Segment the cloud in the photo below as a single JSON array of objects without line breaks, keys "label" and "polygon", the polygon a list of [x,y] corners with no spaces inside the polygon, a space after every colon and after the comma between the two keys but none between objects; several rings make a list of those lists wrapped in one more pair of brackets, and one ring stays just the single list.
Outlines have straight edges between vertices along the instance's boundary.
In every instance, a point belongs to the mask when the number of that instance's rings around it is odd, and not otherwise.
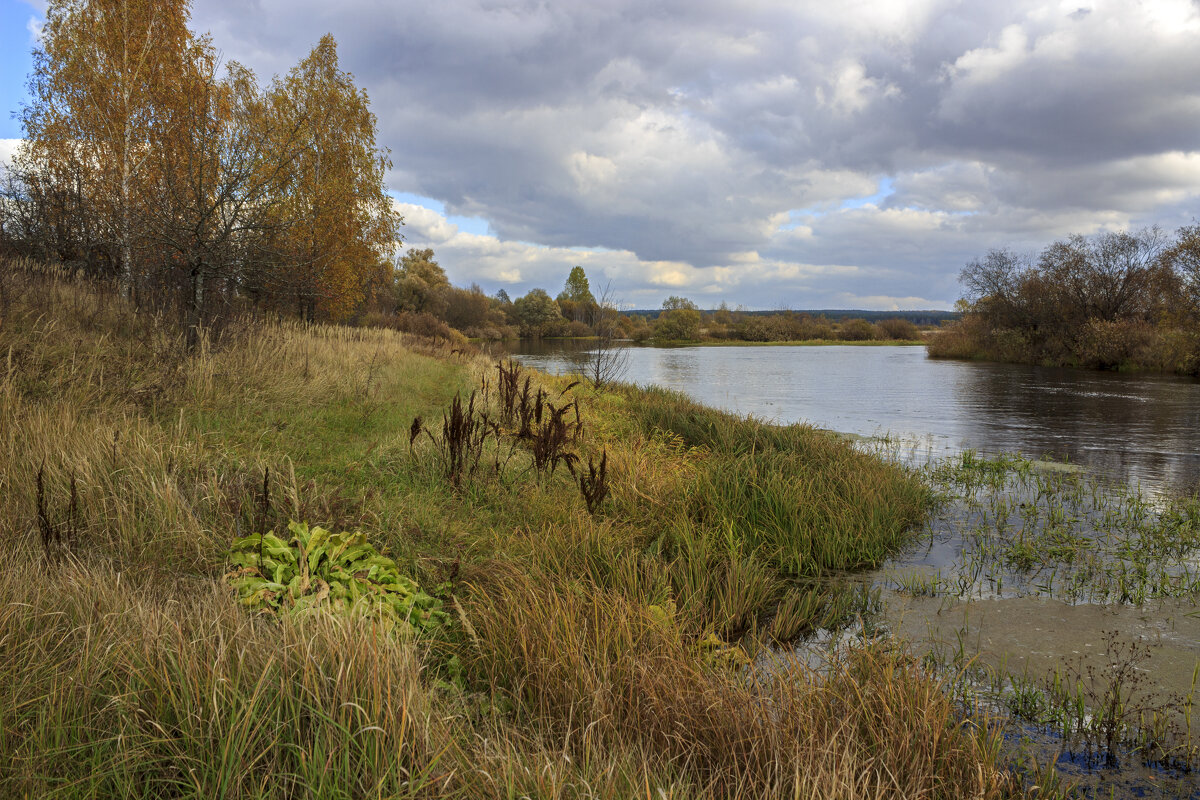
[{"label": "cloud", "polygon": [[[406,228],[406,248],[434,247],[435,257],[453,283],[464,285],[476,281],[490,294],[503,287],[514,298],[534,288],[544,288],[552,295],[559,293],[573,265],[583,266],[594,289],[608,288],[625,307],[657,308],[667,295],[683,294],[704,307],[714,307],[721,302],[767,308],[799,308],[840,307],[853,300],[858,308],[887,309],[900,302],[902,308],[949,308],[953,299],[919,298],[900,294],[886,295],[870,292],[903,284],[903,270],[884,265],[867,267],[844,263],[806,263],[790,253],[783,259],[751,251],[734,253],[726,264],[699,268],[684,261],[646,260],[629,250],[554,247],[459,231],[438,214],[422,208],[421,221]],[[936,215],[913,212],[884,212],[867,207],[832,217],[858,218],[863,225],[876,216],[891,217],[894,230],[921,230],[935,223]],[[845,289],[853,285],[858,293]]]},{"label": "cloud", "polygon": [[23,139],[13,139],[0,139],[0,168],[10,164],[13,158],[24,141]]},{"label": "cloud", "polygon": [[[1000,243],[1035,249],[1064,234],[1152,223],[1185,224],[1196,211],[1200,148],[1200,6],[1188,0],[993,3],[988,0],[860,0],[827,4],[769,0],[737,5],[691,0],[443,0],[439,1],[195,0],[194,26],[209,31],[225,57],[246,62],[264,78],[288,70],[328,31],[336,36],[343,65],[367,91],[396,166],[387,177],[392,190],[437,200],[438,211],[405,205],[407,240],[432,246],[457,282],[557,289],[574,262],[605,275],[634,301],[654,304],[669,292],[752,305],[917,302],[948,307],[959,293],[955,277],[964,260]],[[467,231],[446,217],[485,219],[487,234]]]},{"label": "cloud", "polygon": [[458,232],[458,226],[451,223],[442,215],[433,210],[420,205],[400,202],[393,202],[394,208],[403,216],[405,228],[403,232],[406,238],[413,239],[432,245],[440,245],[452,239]]}]

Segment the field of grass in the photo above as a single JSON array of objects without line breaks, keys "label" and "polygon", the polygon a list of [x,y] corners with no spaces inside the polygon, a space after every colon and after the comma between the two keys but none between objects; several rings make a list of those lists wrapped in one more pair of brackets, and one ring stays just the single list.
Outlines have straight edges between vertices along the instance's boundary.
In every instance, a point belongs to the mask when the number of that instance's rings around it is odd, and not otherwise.
[{"label": "field of grass", "polygon": [[[0,797],[368,798],[381,797],[1006,797],[1022,791],[1000,763],[998,735],[984,724],[965,721],[938,679],[892,642],[865,642],[816,672],[779,645],[852,610],[831,576],[882,562],[926,515],[930,491],[919,478],[806,426],[777,427],[701,407],[675,393],[619,387],[597,391],[380,330],[232,320],[189,353],[170,319],[131,308],[108,289],[28,264],[6,263],[0,271]],[[289,519],[359,532],[440,602],[448,621],[431,633],[400,635],[367,614],[261,614],[239,604],[226,579],[232,540],[271,529],[285,537]]]}]

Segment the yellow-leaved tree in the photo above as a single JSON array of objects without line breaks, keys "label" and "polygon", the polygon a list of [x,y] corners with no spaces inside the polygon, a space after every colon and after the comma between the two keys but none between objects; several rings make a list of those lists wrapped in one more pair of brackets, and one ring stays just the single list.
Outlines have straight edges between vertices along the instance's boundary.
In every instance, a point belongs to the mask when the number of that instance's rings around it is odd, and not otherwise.
[{"label": "yellow-leaved tree", "polygon": [[31,101],[21,112],[27,142],[19,160],[27,171],[78,196],[93,220],[111,270],[117,274],[123,293],[129,294],[138,279],[137,248],[145,243],[144,216],[145,184],[151,179],[152,155],[178,131],[175,121],[180,103],[187,101],[183,86],[189,53],[198,45],[188,28],[190,5],[187,0],[50,0],[40,47],[35,49],[29,85]]},{"label": "yellow-leaved tree", "polygon": [[201,324],[210,317],[213,295],[227,301],[255,275],[274,251],[273,243],[287,223],[278,216],[290,178],[290,169],[302,151],[299,121],[292,118],[280,118],[266,101],[251,71],[233,61],[227,64],[224,77],[219,76],[216,55],[207,47],[194,50],[185,85],[188,102],[181,107],[176,123],[178,132],[167,145],[157,148],[152,158],[154,180],[148,187],[147,227],[150,238],[176,266],[178,288],[182,289],[190,342],[194,344]]},{"label": "yellow-leaved tree", "polygon": [[318,314],[333,321],[349,317],[368,297],[371,291],[388,283],[391,255],[401,237],[399,230],[402,220],[384,189],[384,174],[391,164],[387,151],[376,146],[376,118],[370,110],[366,92],[356,87],[351,74],[339,68],[336,41],[327,33],[306,58],[272,86],[267,100],[281,118],[290,118],[299,131],[301,148],[289,167],[290,177],[285,196],[277,211],[286,222],[282,238],[284,281],[301,313],[310,319]]}]

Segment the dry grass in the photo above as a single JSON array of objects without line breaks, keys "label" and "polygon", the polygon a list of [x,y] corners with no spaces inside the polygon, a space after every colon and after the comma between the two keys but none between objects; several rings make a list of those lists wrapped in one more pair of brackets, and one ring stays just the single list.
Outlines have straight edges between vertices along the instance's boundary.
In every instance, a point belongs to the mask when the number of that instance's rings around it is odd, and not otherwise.
[{"label": "dry grass", "polygon": [[[996,738],[962,719],[936,681],[888,644],[871,644],[844,656],[819,675],[788,659],[765,660],[764,642],[787,641],[822,617],[826,589],[786,581],[785,569],[812,577],[887,548],[922,502],[905,475],[806,429],[780,429],[702,409],[673,396],[575,388],[586,435],[567,444],[582,457],[607,452],[611,496],[590,510],[566,468],[539,477],[524,442],[509,447],[507,467],[449,482],[429,440],[409,448],[411,418],[437,419],[455,393],[476,387],[495,367],[389,331],[230,320],[190,354],[167,316],[133,312],[107,289],[37,266],[7,264],[0,316],[0,725],[0,796],[336,798],[399,797],[997,797],[1015,790],[997,767]],[[239,533],[279,526],[289,518],[361,530],[427,587],[451,580],[455,624],[435,640],[393,641],[363,622],[316,619],[302,623],[252,617],[237,607],[221,579],[230,540]],[[47,559],[39,543],[36,477],[43,470],[47,518],[78,527],[66,552]],[[753,489],[714,501],[723,471],[762,470]],[[816,551],[825,524],[842,526],[855,543]],[[566,382],[535,375],[534,383],[562,406]],[[714,634],[761,656],[754,670],[732,668],[740,652]],[[791,568],[792,539],[807,547],[803,569]],[[800,484],[786,475],[793,465],[823,475]]]},{"label": "dry grass", "polygon": [[602,745],[620,751],[645,749],[681,766],[708,795],[723,797],[821,796],[826,797],[997,797],[1012,789],[1007,777],[994,771],[997,736],[961,726],[958,713],[937,682],[920,673],[911,659],[881,643],[850,651],[821,675],[790,658],[775,658],[751,673],[731,672],[687,642],[670,620],[611,592],[587,590],[576,584],[551,585],[514,576],[477,594],[469,609],[475,639],[468,648],[471,670],[486,680],[492,696],[507,697],[517,710],[517,720],[568,749]]},{"label": "dry grass", "polygon": [[958,713],[937,682],[923,675],[909,658],[880,644],[849,653],[824,676],[781,658],[750,677],[711,664],[659,617],[610,593],[536,583],[522,576],[504,576],[466,606],[473,634],[457,647],[489,692],[477,695],[439,689],[424,665],[432,657],[418,643],[393,641],[367,624],[316,618],[301,624],[254,619],[237,610],[219,585],[204,580],[180,587],[131,582],[105,566],[70,563],[32,587],[21,577],[37,566],[36,555],[6,555],[0,579],[0,785],[11,795],[226,797],[504,797],[514,788],[543,797],[630,796],[645,784],[697,797],[1000,797],[1012,788],[1008,777],[995,771],[995,737],[960,724]]}]

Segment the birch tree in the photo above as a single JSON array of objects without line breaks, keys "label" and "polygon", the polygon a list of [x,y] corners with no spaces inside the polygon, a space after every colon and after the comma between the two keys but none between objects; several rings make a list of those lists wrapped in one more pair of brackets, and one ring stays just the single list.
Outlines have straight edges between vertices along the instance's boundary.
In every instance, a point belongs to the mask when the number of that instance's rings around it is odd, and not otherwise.
[{"label": "birch tree", "polygon": [[[29,86],[32,101],[21,113],[30,161],[40,165],[45,176],[67,185],[78,182],[105,240],[114,251],[121,292],[129,296],[138,278],[135,252],[141,239],[139,204],[151,157],[165,139],[175,134],[172,112],[186,95],[181,91],[187,53],[196,45],[188,28],[190,6],[187,0],[50,0],[40,48],[35,48]],[[74,174],[59,174],[59,165],[75,165],[82,168]]]},{"label": "birch tree", "polygon": [[186,278],[186,322],[190,344],[194,345],[209,303],[209,293],[218,283],[228,286],[226,296],[240,286],[248,270],[270,257],[272,242],[278,239],[288,222],[278,217],[292,166],[302,150],[299,120],[279,117],[265,100],[251,71],[231,61],[223,78],[218,77],[217,59],[209,47],[196,48],[184,87],[188,100],[175,121],[177,132],[166,146],[158,147],[153,156],[155,180],[148,190],[147,226],[152,241],[182,264]]}]

